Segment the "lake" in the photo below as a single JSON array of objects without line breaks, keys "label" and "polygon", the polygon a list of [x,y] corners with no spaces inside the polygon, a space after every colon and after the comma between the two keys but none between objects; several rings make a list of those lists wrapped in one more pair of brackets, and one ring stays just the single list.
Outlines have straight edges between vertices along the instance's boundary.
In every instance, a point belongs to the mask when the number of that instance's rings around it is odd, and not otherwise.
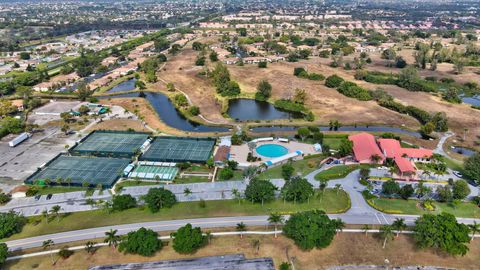
[{"label": "lake", "polygon": [[285,119],[296,118],[301,118],[302,116],[298,114],[282,111],[276,108],[271,104],[265,101],[259,101],[252,99],[245,99],[242,98],[238,99],[231,99],[229,102],[229,108],[227,113],[231,118],[242,121],[267,120]]},{"label": "lake", "polygon": [[137,80],[136,78],[133,78],[126,81],[120,83],[108,90],[106,93],[110,93],[123,92],[135,90],[135,84]]},{"label": "lake", "polygon": [[[161,120],[167,125],[179,130],[191,132],[228,132],[229,128],[225,127],[209,126],[196,123],[184,117],[175,107],[168,98],[168,97],[161,93],[143,92],[144,96],[151,104],[154,109],[157,113]],[[116,95],[99,97],[101,99],[115,98],[130,97],[140,97],[141,93],[139,92],[135,92],[131,93],[121,94]]]}]

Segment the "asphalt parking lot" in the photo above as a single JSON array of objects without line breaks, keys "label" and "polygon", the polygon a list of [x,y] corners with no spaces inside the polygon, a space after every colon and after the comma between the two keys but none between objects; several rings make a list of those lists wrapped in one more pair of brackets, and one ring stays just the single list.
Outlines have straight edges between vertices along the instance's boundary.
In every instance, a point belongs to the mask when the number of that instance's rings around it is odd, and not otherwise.
[{"label": "asphalt parking lot", "polygon": [[7,192],[17,185],[21,183],[39,167],[47,162],[61,152],[65,150],[65,145],[73,145],[78,138],[75,134],[65,137],[58,127],[47,127],[42,132],[34,133],[32,137],[25,141],[15,147],[10,147],[8,142],[18,135],[9,135],[0,140],[0,189]]},{"label": "asphalt parking lot", "polygon": [[53,101],[48,103],[43,106],[36,109],[29,116],[29,122],[34,124],[43,125],[51,121],[57,120],[61,119],[60,114],[63,112],[67,112],[77,107],[82,103],[79,101]]}]

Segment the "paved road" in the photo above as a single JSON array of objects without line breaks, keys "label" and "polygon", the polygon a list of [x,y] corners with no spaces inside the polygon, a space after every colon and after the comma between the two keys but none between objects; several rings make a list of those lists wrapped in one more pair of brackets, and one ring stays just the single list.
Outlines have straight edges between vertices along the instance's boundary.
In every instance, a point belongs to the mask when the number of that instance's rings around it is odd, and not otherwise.
[{"label": "paved road", "polygon": [[[43,241],[50,239],[57,244],[66,243],[76,241],[100,238],[104,238],[105,232],[111,229],[117,229],[120,236],[143,227],[152,229],[161,233],[163,232],[175,230],[188,223],[203,228],[211,228],[234,227],[238,223],[243,222],[248,226],[263,226],[268,225],[268,216],[243,216],[241,217],[200,218],[196,219],[172,220],[166,221],[144,222],[140,223],[119,225],[101,227],[82,230],[71,231],[35,237],[9,241],[6,242],[10,251],[20,250],[42,246]],[[375,214],[367,213],[365,214],[346,213],[342,214],[328,215],[332,218],[340,218],[348,224],[369,224],[373,225],[386,224],[391,224],[395,218],[404,218],[407,224],[412,225],[417,216],[401,215]],[[473,219],[459,219],[460,222],[467,223],[473,223]]]},{"label": "paved road", "polygon": [[455,135],[455,133],[448,131],[449,132],[445,132],[439,140],[439,141],[436,147],[433,151],[433,152],[441,155],[447,157],[451,158],[450,157],[444,150],[443,147],[447,139]]}]

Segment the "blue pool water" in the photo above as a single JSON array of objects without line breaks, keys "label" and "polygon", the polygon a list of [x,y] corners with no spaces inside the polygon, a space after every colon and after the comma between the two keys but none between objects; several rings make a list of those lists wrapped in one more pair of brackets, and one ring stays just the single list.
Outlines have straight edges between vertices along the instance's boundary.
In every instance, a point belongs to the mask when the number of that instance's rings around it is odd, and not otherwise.
[{"label": "blue pool water", "polygon": [[288,153],[288,149],[283,146],[275,144],[265,144],[256,148],[256,151],[259,155],[270,158],[274,158],[282,156]]}]

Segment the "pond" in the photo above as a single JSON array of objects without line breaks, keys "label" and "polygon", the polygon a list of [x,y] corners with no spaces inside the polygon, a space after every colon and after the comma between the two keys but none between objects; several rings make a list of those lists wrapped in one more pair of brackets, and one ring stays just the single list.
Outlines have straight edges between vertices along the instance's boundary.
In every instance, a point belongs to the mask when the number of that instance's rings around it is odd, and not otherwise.
[{"label": "pond", "polygon": [[106,93],[110,93],[123,92],[135,90],[135,84],[137,80],[136,78],[133,78],[126,81],[122,82],[108,90]]},{"label": "pond", "polygon": [[191,132],[225,132],[229,131],[229,128],[225,127],[210,126],[199,124],[189,120],[182,115],[169,100],[168,97],[160,93],[146,92],[142,93],[138,92],[121,94],[116,95],[99,97],[101,99],[115,98],[130,97],[139,97],[143,94],[146,99],[150,102],[152,106],[155,110],[162,121],[167,125],[179,130]]},{"label": "pond", "polygon": [[452,151],[465,156],[469,157],[474,155],[477,152],[471,149],[466,148],[457,146],[453,146],[451,147]]},{"label": "pond", "polygon": [[[411,131],[400,128],[384,126],[367,126],[363,125],[363,126],[358,125],[356,126],[342,126],[336,131],[343,131],[347,132],[354,131],[377,132],[385,132],[405,134],[419,138],[421,138],[421,134],[419,132]],[[268,132],[289,131],[296,131],[299,127],[289,126],[262,126],[260,127],[256,127],[249,129],[253,132]],[[325,126],[320,126],[319,129],[324,132],[332,131],[329,127]]]},{"label": "pond", "polygon": [[227,113],[231,118],[242,121],[255,120],[271,120],[280,119],[301,118],[302,116],[298,114],[282,111],[277,109],[271,104],[267,102],[263,101],[259,101],[252,99],[231,99],[229,102],[229,108]]},{"label": "pond", "polygon": [[475,95],[477,96],[468,97],[464,97],[462,98],[462,102],[475,106],[480,106],[480,95]]}]

